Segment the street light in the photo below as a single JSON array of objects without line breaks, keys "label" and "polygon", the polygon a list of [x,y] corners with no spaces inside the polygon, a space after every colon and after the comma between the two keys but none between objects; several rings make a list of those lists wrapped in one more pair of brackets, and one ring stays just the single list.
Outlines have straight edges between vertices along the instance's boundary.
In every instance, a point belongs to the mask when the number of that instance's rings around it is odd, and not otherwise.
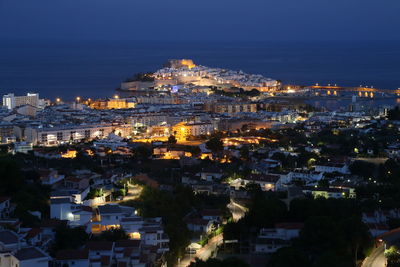
[{"label": "street light", "polygon": [[80,96],[76,97],[76,101],[78,102],[82,99],[79,97]]}]

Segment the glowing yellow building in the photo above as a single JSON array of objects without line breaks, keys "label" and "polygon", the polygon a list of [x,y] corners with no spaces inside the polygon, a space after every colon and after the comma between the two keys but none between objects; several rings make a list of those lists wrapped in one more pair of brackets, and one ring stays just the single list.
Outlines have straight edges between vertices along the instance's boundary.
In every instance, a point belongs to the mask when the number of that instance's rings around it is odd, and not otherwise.
[{"label": "glowing yellow building", "polygon": [[172,133],[176,136],[177,140],[184,141],[190,136],[194,136],[209,135],[215,131],[214,126],[209,122],[193,122],[189,123],[181,122],[173,126]]},{"label": "glowing yellow building", "polygon": [[115,97],[115,98],[107,100],[97,100],[90,103],[89,104],[90,107],[94,109],[119,109],[134,108],[136,105],[136,103],[128,101],[127,99],[122,99],[118,97]]}]

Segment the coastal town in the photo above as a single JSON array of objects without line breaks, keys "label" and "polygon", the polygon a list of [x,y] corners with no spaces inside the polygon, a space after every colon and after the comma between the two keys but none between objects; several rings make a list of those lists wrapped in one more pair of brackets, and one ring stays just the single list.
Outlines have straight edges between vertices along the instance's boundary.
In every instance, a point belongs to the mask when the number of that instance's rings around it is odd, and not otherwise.
[{"label": "coastal town", "polygon": [[[80,97],[48,99],[34,92],[22,96],[12,92],[3,96],[0,117],[0,267],[90,266],[147,267],[158,266],[195,267],[210,262],[224,266],[305,266],[378,266],[378,260],[399,267],[400,219],[400,139],[400,90],[380,90],[371,86],[343,87],[333,84],[295,85],[276,79],[240,71],[197,65],[191,59],[173,59],[153,73],[138,73],[128,78],[106,99]],[[334,102],[335,105],[325,105],[323,101]],[[333,261],[340,265],[329,265]]]}]

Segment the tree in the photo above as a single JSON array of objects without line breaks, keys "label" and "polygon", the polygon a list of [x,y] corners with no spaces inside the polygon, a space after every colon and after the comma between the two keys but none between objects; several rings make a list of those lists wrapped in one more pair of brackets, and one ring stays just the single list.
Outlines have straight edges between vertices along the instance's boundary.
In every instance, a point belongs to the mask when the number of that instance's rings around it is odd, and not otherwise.
[{"label": "tree", "polygon": [[0,195],[5,196],[11,196],[11,201],[16,204],[15,215],[20,218],[25,226],[35,226],[39,218],[31,215],[28,211],[40,211],[45,217],[48,213],[49,188],[40,184],[38,181],[36,172],[22,172],[17,162],[14,158],[7,156],[3,157],[0,157]]},{"label": "tree", "polygon": [[125,231],[123,229],[119,228],[112,228],[114,229],[107,230],[102,232],[100,235],[96,236],[93,237],[93,240],[98,241],[114,241],[125,240],[129,238],[129,237]]},{"label": "tree", "polygon": [[305,223],[303,228],[300,233],[300,236],[295,245],[304,250],[307,254],[312,255],[316,266],[330,266],[334,267],[345,266],[351,267],[358,266],[358,260],[366,257],[363,253],[369,249],[372,245],[372,241],[367,227],[362,222],[360,217],[356,216],[347,217],[327,216],[311,216]]},{"label": "tree", "polygon": [[249,125],[247,124],[243,124],[240,130],[243,132],[245,132],[249,130]]},{"label": "tree", "polygon": [[361,176],[365,178],[369,178],[369,177],[373,176],[376,169],[376,165],[372,163],[363,161],[356,160],[358,161],[354,161],[349,167],[349,169],[351,172],[353,174]]},{"label": "tree", "polygon": [[175,136],[174,135],[170,135],[167,142],[169,145],[172,145],[177,143],[177,140]]},{"label": "tree", "polygon": [[328,188],[330,184],[329,185],[329,180],[327,179],[322,179],[318,181],[318,186],[324,188]]},{"label": "tree", "polygon": [[249,265],[244,261],[238,258],[234,257],[230,257],[223,260],[215,259],[216,258],[211,258],[205,261],[202,260],[197,258],[195,262],[193,262],[188,266],[191,267],[249,267]]},{"label": "tree", "polygon": [[103,192],[102,188],[92,188],[87,195],[85,199],[85,200],[94,199],[94,198],[103,196]]},{"label": "tree", "polygon": [[240,237],[242,230],[242,225],[241,221],[240,221],[236,223],[232,222],[229,222],[224,226],[223,231],[223,236],[224,240],[236,240],[240,239]]},{"label": "tree", "polygon": [[188,150],[192,155],[194,157],[199,157],[201,154],[201,148],[200,150],[199,146],[190,146],[189,145]]},{"label": "tree", "polygon": [[190,233],[185,222],[183,221],[183,217],[189,212],[194,202],[194,192],[189,188],[178,186],[174,189],[174,192],[159,191],[144,185],[139,201],[135,202],[133,206],[137,208],[141,216],[146,217],[161,217],[164,225],[164,229],[170,238],[170,242],[169,246],[170,250],[167,256],[168,263],[172,266],[176,261],[178,257],[184,255],[185,247],[190,244]]},{"label": "tree", "polygon": [[24,178],[20,169],[16,161],[7,156],[3,157],[0,157],[0,195],[12,195],[16,192],[20,190],[24,185]]},{"label": "tree", "polygon": [[282,201],[278,199],[274,193],[267,193],[262,191],[259,185],[247,185],[246,187],[249,192],[251,196],[251,202],[249,205],[249,210],[246,214],[246,216],[242,219],[244,224],[248,227],[255,227],[259,228],[268,227],[273,227],[275,223],[280,222],[286,218],[287,214],[287,208],[286,204]]},{"label": "tree", "polygon": [[342,230],[345,236],[346,236],[348,249],[354,256],[354,266],[358,266],[358,261],[360,254],[360,249],[369,245],[372,245],[371,242],[372,239],[369,233],[368,227],[357,217],[354,216],[344,220],[341,225]]},{"label": "tree", "polygon": [[400,120],[400,110],[399,106],[397,106],[393,109],[389,110],[388,115],[388,119],[391,120]]},{"label": "tree", "polygon": [[138,81],[145,82],[150,82],[154,81],[154,78],[153,73],[150,72],[146,73],[139,72],[139,73],[134,74],[133,77],[126,79],[126,82]]},{"label": "tree", "polygon": [[89,238],[89,235],[88,235],[83,227],[78,227],[72,228],[64,226],[61,227],[59,227],[56,231],[55,239],[55,243],[53,247],[53,252],[57,252],[58,250],[69,249],[75,249],[85,245]]},{"label": "tree", "polygon": [[211,139],[206,142],[206,147],[214,153],[217,153],[222,151],[223,149],[223,143],[220,138],[216,137],[212,137]]},{"label": "tree", "polygon": [[248,160],[249,159],[250,151],[249,153],[249,148],[246,146],[242,146],[240,149],[240,155],[242,159]]},{"label": "tree", "polygon": [[387,266],[390,267],[396,267],[400,266],[400,253],[397,247],[395,246],[391,246],[386,252],[385,250],[385,255],[387,259]]},{"label": "tree", "polygon": [[260,94],[260,91],[254,88],[255,89],[253,89],[250,91],[246,91],[248,96],[252,97],[257,96],[261,95]]},{"label": "tree", "polygon": [[290,247],[286,247],[288,248],[283,248],[279,249],[276,253],[273,254],[270,260],[267,265],[269,267],[294,267],[292,266],[301,267],[307,267],[311,266],[311,263],[304,252],[298,249]]},{"label": "tree", "polygon": [[149,147],[143,145],[136,148],[135,153],[136,157],[141,160],[145,160],[149,159],[149,158],[152,154],[152,153]]}]

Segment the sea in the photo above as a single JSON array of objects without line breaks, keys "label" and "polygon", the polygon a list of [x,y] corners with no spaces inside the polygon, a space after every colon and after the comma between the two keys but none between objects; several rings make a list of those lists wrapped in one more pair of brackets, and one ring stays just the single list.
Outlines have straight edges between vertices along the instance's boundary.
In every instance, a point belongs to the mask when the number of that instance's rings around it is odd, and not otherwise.
[{"label": "sea", "polygon": [[41,97],[52,99],[59,97],[66,100],[71,100],[78,96],[82,97],[101,98],[113,96],[122,81],[138,72],[149,72],[157,70],[169,59],[188,58],[201,65],[237,70],[281,80],[288,84],[312,85],[317,83],[322,84],[336,84],[342,86],[371,86],[375,88],[396,89],[400,87],[400,41],[363,41],[357,42],[343,41],[321,42],[317,41],[301,42],[174,42],[152,41],[94,41],[28,40],[19,41],[1,40],[0,45],[0,95],[12,92],[19,95],[29,92],[38,92]]}]

